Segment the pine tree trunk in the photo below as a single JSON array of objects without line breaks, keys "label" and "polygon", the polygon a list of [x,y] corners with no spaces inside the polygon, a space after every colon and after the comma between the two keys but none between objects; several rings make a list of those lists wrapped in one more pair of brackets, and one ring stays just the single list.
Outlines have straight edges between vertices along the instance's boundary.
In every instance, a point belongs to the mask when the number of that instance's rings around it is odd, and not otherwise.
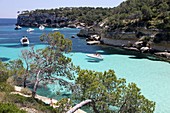
[{"label": "pine tree trunk", "polygon": [[68,113],[73,113],[80,108],[85,105],[92,102],[93,101],[89,99],[89,100],[82,101],[82,102],[76,105],[67,112]]},{"label": "pine tree trunk", "polygon": [[26,75],[24,76],[23,87],[26,88],[26,77],[27,79]]},{"label": "pine tree trunk", "polygon": [[93,110],[95,113],[99,113],[99,112],[96,108],[95,103],[96,102],[92,101],[92,106]]},{"label": "pine tree trunk", "polygon": [[36,80],[34,86],[32,93],[32,97],[35,98],[36,93],[38,86],[39,82],[39,78],[40,70],[39,70],[36,76]]},{"label": "pine tree trunk", "polygon": [[27,66],[26,70],[26,74],[24,76],[24,80],[23,83],[24,81],[23,85],[25,89],[26,87],[26,82],[28,74],[28,67],[29,67],[27,62],[26,61],[26,66]]}]

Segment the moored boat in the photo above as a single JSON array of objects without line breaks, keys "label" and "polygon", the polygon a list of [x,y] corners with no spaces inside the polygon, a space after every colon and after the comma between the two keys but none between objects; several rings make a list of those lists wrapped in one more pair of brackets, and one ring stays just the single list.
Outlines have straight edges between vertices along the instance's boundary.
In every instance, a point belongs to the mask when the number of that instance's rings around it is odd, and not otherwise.
[{"label": "moored boat", "polygon": [[20,39],[21,44],[24,46],[28,46],[29,44],[29,38],[28,40],[27,36],[22,36],[24,37]]},{"label": "moored boat", "polygon": [[15,27],[15,30],[20,30],[22,27],[18,25]]},{"label": "moored boat", "polygon": [[103,59],[102,55],[101,55],[97,53],[95,54],[87,54],[85,55],[91,58],[102,60],[103,60]]},{"label": "moored boat", "polygon": [[58,28],[54,28],[54,29],[51,30],[53,31],[58,31],[59,29]]},{"label": "moored boat", "polygon": [[28,27],[27,32],[31,32],[35,30],[31,28],[29,28]]},{"label": "moored boat", "polygon": [[40,30],[44,30],[46,28],[42,25],[40,25],[39,28]]}]

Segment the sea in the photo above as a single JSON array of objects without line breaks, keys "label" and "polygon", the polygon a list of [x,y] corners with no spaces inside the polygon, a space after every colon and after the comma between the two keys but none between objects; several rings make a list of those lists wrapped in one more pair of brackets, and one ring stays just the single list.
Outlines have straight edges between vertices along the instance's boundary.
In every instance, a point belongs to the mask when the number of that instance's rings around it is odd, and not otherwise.
[{"label": "sea", "polygon": [[[117,77],[126,79],[128,83],[132,82],[136,83],[141,90],[142,94],[148,99],[156,102],[156,106],[155,113],[170,113],[170,63],[161,61],[153,56],[148,54],[143,54],[138,52],[132,51],[128,51],[121,48],[104,45],[87,45],[85,39],[86,38],[76,36],[80,29],[70,28],[59,28],[57,31],[63,33],[65,37],[71,39],[73,44],[72,51],[67,56],[71,58],[75,66],[79,66],[83,69],[87,69],[102,72],[106,71],[110,69],[114,70],[117,76]],[[37,28],[32,32],[27,32],[28,27],[25,27],[20,30],[14,30],[17,19],[2,19],[1,17],[0,22],[0,58],[3,62],[7,62],[10,60],[21,58],[21,50],[28,49],[32,46],[36,48],[42,48],[45,46],[41,41],[40,43],[39,37],[44,33],[55,32],[51,30],[54,28],[45,28],[44,30],[40,30]],[[46,88],[41,88],[38,90],[38,94],[48,97],[52,98],[59,99],[70,96],[69,91],[62,88],[57,85],[50,85]],[[94,60],[87,57],[86,54],[91,54],[96,52],[100,53],[104,58],[103,60]],[[24,47],[20,44],[20,40],[23,36],[27,36],[30,40],[30,44],[28,47]],[[61,96],[58,96],[56,93],[59,89],[61,93]],[[74,34],[75,38],[71,38]]]}]

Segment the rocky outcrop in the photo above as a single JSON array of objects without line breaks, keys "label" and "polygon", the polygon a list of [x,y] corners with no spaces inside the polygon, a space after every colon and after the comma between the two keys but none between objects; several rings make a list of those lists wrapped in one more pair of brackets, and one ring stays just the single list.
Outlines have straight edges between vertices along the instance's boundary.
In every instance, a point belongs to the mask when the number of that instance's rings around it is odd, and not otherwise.
[{"label": "rocky outcrop", "polygon": [[77,36],[82,37],[89,37],[93,35],[100,35],[99,32],[100,31],[98,31],[93,27],[95,26],[89,26],[91,27],[87,27],[80,30],[80,31],[77,35]]},{"label": "rocky outcrop", "polygon": [[82,37],[89,37],[90,36],[87,28],[85,29],[81,29],[77,35],[77,36]]},{"label": "rocky outcrop", "polygon": [[67,27],[69,24],[69,19],[66,17],[58,17],[54,14],[44,13],[31,13],[33,14],[29,13],[31,14],[20,14],[17,19],[17,25],[28,27],[40,27],[38,26],[43,25],[47,27]]}]

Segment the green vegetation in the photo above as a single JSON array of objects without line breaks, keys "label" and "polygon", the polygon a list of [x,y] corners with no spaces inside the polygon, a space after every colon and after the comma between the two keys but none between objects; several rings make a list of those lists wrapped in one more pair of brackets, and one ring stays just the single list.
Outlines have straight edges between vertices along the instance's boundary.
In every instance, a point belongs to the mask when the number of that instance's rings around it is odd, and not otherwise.
[{"label": "green vegetation", "polygon": [[6,103],[12,103],[16,105],[20,108],[24,107],[31,108],[43,113],[48,113],[46,112],[53,113],[57,113],[55,109],[54,109],[48,105],[47,105],[41,101],[33,98],[31,97],[24,97],[19,95],[9,94],[7,95],[6,96],[4,100]]},{"label": "green vegetation", "polygon": [[95,8],[91,7],[77,7],[79,8],[73,7],[69,7],[52,9],[48,10],[44,9],[38,9],[34,11],[25,11],[24,10],[22,14],[19,15],[31,15],[47,13],[53,15],[57,17],[65,17],[70,21],[77,21],[86,23],[88,25],[93,25],[94,23],[105,22],[106,22],[105,25],[109,25],[110,29],[115,29],[115,28],[128,26],[135,27],[145,27],[149,28],[160,29],[169,30],[170,28],[170,2],[167,0],[127,0],[119,5],[118,7],[112,8],[105,8],[99,7]]},{"label": "green vegetation", "polygon": [[[61,18],[66,17],[65,19],[68,19],[70,21],[74,22],[74,21],[86,23],[86,25],[90,25],[89,26],[94,24],[95,23],[101,22],[102,20],[111,15],[112,15],[111,11],[114,9],[110,8],[104,8],[100,7],[96,8],[90,7],[78,7],[80,8],[72,7],[66,7],[64,8],[59,8],[47,10],[45,9],[38,9],[34,11],[30,11],[30,12],[28,11],[24,12],[21,14],[19,15],[34,15],[38,14],[36,15],[47,14],[45,13],[52,15],[54,15],[56,18],[55,22],[58,23],[63,22],[61,21],[65,21]],[[38,19],[38,16],[37,17]]]},{"label": "green vegetation", "polygon": [[99,72],[85,70],[81,70],[78,77],[76,81],[77,88],[75,88],[75,98],[81,101],[89,99],[93,100],[92,101],[89,105],[95,113],[142,113],[153,113],[155,109],[155,103],[147,99],[141,94],[140,90],[136,85],[135,83],[130,83],[126,86],[126,80],[124,79],[118,79],[115,74],[114,71],[110,70],[106,72],[103,73]]},{"label": "green vegetation", "polygon": [[[46,105],[41,101],[37,100],[33,98],[20,96],[20,95],[11,94],[14,90],[13,84],[14,86],[14,84],[18,85],[16,83],[12,83],[15,81],[10,81],[15,79],[10,79],[16,76],[16,73],[20,72],[20,70],[17,65],[15,65],[16,67],[11,70],[12,69],[8,67],[10,66],[8,65],[12,63],[10,62],[16,62],[14,61],[10,61],[9,63],[5,63],[0,61],[0,113],[26,113],[24,112],[26,111],[19,109],[24,107],[26,108],[35,109],[39,112],[44,113],[58,113],[53,108],[48,105]],[[24,90],[25,93],[28,94],[28,90]],[[15,69],[15,74],[14,72]]]},{"label": "green vegetation", "polygon": [[8,103],[3,103],[5,104],[1,103],[0,104],[0,113],[27,113],[23,110],[20,110],[19,107],[18,109],[16,105]]},{"label": "green vegetation", "polygon": [[62,98],[64,99],[59,100],[55,105],[59,107],[56,109],[58,113],[65,113],[71,108],[73,103],[72,102],[71,100],[67,98]]},{"label": "green vegetation", "polygon": [[169,22],[170,14],[170,2],[167,0],[127,0],[127,1],[122,3],[117,7],[116,7],[113,12],[115,14],[111,16],[108,18],[108,25],[113,25],[113,26],[117,25],[122,26],[143,27],[158,29],[161,29],[168,30],[170,25],[170,20]]}]

